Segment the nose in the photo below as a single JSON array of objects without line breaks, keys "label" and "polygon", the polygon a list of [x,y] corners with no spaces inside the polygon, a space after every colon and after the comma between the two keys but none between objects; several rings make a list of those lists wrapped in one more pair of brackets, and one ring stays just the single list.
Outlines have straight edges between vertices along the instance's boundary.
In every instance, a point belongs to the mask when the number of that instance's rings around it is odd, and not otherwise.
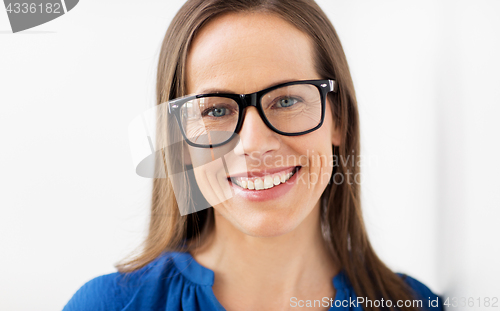
[{"label": "nose", "polygon": [[246,108],[242,127],[239,133],[240,141],[233,151],[239,155],[243,155],[262,158],[261,157],[269,154],[273,151],[278,150],[280,146],[280,140],[277,133],[268,128],[260,116],[256,107],[251,106]]}]

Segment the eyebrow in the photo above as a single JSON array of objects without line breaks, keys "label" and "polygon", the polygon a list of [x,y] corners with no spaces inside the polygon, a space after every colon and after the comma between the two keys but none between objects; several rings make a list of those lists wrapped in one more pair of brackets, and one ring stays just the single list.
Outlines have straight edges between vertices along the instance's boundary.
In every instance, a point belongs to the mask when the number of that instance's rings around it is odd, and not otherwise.
[{"label": "eyebrow", "polygon": [[206,88],[208,89],[204,89],[197,94],[199,94],[219,93],[223,93],[236,94],[235,92],[225,89],[217,88]]},{"label": "eyebrow", "polygon": [[[235,92],[227,89],[221,88],[210,87],[202,90],[198,93],[196,94],[201,94],[220,93],[237,94],[239,94]],[[295,81],[299,81],[296,79],[285,79],[287,80],[282,80],[275,83],[273,83],[267,86],[260,90],[268,89],[267,88],[285,83]]]}]

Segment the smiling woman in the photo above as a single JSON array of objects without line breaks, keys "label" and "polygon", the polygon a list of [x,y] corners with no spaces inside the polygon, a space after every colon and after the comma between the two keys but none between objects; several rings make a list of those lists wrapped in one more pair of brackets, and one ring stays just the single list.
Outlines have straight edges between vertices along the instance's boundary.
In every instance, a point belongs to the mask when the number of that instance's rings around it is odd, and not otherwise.
[{"label": "smiling woman", "polygon": [[[331,161],[335,158],[357,157],[359,153],[359,125],[355,95],[345,56],[333,26],[313,0],[189,0],[176,15],[165,36],[159,61],[157,83],[157,103],[168,108],[158,115],[157,140],[168,147],[182,140],[182,148],[176,150],[166,147],[163,152],[169,173],[183,171],[174,178],[155,178],[149,234],[139,255],[118,265],[119,272],[94,279],[82,287],[67,305],[65,310],[287,310],[304,306],[311,310],[342,308],[346,310],[413,310],[442,309],[437,296],[415,279],[391,272],[375,254],[368,240],[361,214],[359,184],[348,179],[360,171],[355,161]],[[199,192],[210,207],[204,210],[195,198],[194,192]]]}]

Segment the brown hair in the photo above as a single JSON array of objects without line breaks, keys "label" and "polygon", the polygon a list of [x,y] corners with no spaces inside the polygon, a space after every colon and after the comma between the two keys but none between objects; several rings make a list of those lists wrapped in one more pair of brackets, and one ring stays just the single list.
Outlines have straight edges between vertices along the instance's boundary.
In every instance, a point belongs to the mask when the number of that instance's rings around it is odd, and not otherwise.
[{"label": "brown hair", "polygon": [[[197,32],[209,21],[224,13],[258,11],[276,14],[308,35],[314,43],[316,61],[315,64],[318,74],[324,78],[333,78],[337,81],[338,92],[329,94],[336,126],[340,127],[342,142],[340,146],[332,146],[334,154],[340,158],[345,158],[349,155],[357,159],[359,155],[360,143],[358,112],[354,89],[347,62],[339,39],[330,21],[318,5],[313,0],[188,0],[179,11],[169,26],[162,44],[157,73],[157,104],[185,95],[185,64],[190,45]],[[355,182],[331,182],[324,191],[321,200],[323,209],[321,221],[325,229],[325,237],[330,247],[332,258],[346,273],[358,297],[366,297],[372,301],[381,298],[395,300],[415,299],[406,283],[389,269],[376,255],[368,239],[362,216],[360,201],[360,185]],[[201,243],[214,224],[212,207],[184,216],[180,215],[171,182],[168,178],[154,178],[149,232],[139,255],[116,265],[120,272],[131,272],[145,266],[165,251],[180,250],[186,241],[196,241],[199,243],[188,243],[188,248]],[[157,116],[159,120],[157,139],[169,142],[180,135],[175,123],[167,113]],[[358,161],[339,161],[336,171],[344,176],[359,174]],[[190,189],[188,178],[184,178],[183,189]],[[169,158],[169,149],[165,147],[163,156]],[[157,160],[156,167],[168,164]],[[375,307],[365,307],[364,310],[380,310]],[[417,310],[411,307],[401,307],[401,310]],[[186,193],[185,198],[191,197]]]}]

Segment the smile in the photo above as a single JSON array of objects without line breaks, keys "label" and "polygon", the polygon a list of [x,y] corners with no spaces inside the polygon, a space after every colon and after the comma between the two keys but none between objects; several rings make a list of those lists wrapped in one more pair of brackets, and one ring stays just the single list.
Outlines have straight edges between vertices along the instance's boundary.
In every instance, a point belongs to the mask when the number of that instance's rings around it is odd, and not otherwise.
[{"label": "smile", "polygon": [[296,166],[298,167],[289,168],[282,171],[271,174],[255,177],[229,177],[230,181],[241,188],[251,190],[255,190],[257,191],[262,190],[266,190],[278,186],[287,182],[290,178],[296,174],[300,168],[300,166]]}]

